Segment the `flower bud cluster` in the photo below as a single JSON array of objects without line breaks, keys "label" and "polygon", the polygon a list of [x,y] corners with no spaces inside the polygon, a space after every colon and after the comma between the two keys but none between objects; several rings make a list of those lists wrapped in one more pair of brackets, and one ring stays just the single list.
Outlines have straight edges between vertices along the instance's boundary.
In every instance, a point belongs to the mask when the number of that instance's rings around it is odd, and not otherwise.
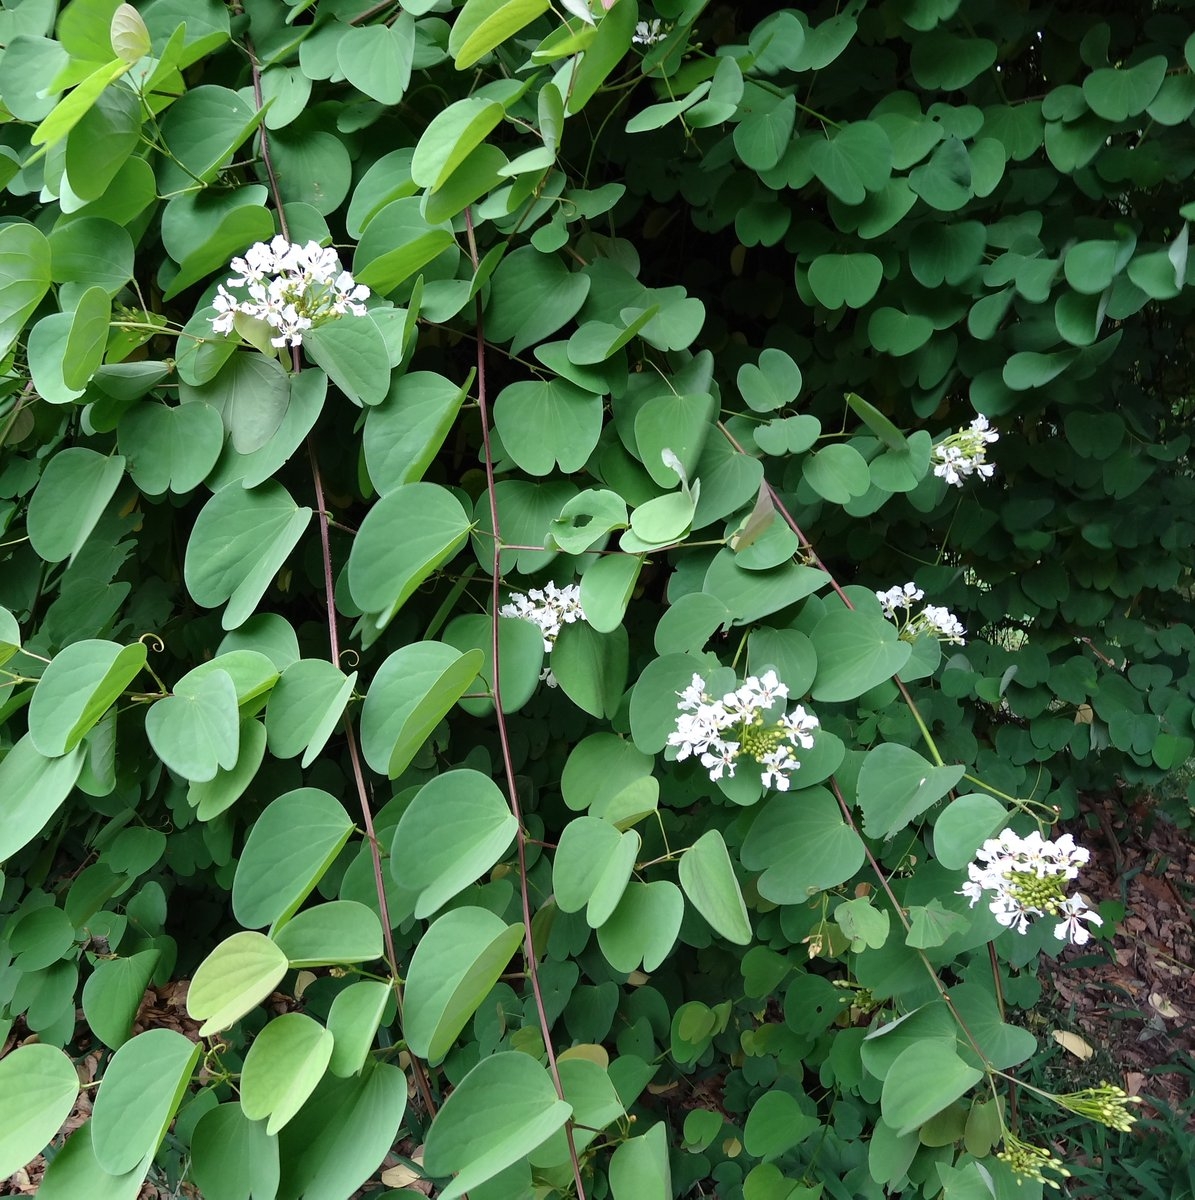
[{"label": "flower bud cluster", "polygon": [[[270,243],[259,242],[250,247],[243,257],[234,257],[231,262],[232,275],[219,286],[212,304],[218,314],[211,322],[214,332],[231,333],[238,313],[263,321],[276,331],[270,342],[276,347],[301,345],[305,332],[329,320],[346,315],[364,316],[367,310],[362,302],[370,296],[369,288],[356,282],[351,274],[343,269],[336,251],[311,240],[302,246],[277,235]],[[231,288],[248,291],[247,300],[233,294]]]},{"label": "flower bud cluster", "polygon": [[1128,1132],[1138,1116],[1129,1109],[1130,1105],[1140,1103],[1140,1097],[1130,1096],[1121,1088],[1104,1082],[1097,1087],[1087,1088],[1077,1092],[1053,1096],[1054,1100],[1062,1107],[1077,1114],[1099,1122],[1117,1131]]},{"label": "flower bud cluster", "polygon": [[668,744],[678,749],[677,760],[697,756],[715,783],[725,774],[733,778],[740,759],[749,758],[761,768],[762,785],[781,791],[790,789],[790,775],[801,766],[795,751],[812,748],[819,720],[799,704],[790,713],[782,710],[790,692],[772,669],[761,677],[749,676],[739,688],[716,699],[706,692],[703,678],[695,673],[689,686],[679,694],[677,725],[668,738]]},{"label": "flower bud cluster", "polygon": [[914,615],[911,609],[914,603],[924,598],[924,592],[911,581],[902,586],[895,586],[885,591],[875,591],[884,616],[899,626],[901,639],[912,642],[923,633],[950,644],[964,645],[966,631],[961,622],[946,608],[927,604],[922,611]]},{"label": "flower bud cluster", "polygon": [[549,581],[543,589],[532,589],[527,593],[514,593],[498,612],[501,616],[521,618],[535,623],[542,631],[545,651],[550,652],[563,625],[583,620],[585,615],[580,600],[580,585],[570,584],[562,588]]},{"label": "flower bud cluster", "polygon": [[1099,927],[1103,922],[1080,894],[1066,895],[1067,884],[1078,876],[1079,867],[1089,862],[1090,851],[1076,845],[1071,835],[1065,833],[1055,841],[1045,840],[1037,830],[1024,837],[1007,828],[996,838],[988,839],[977,852],[975,861],[968,865],[969,880],[958,893],[970,898],[972,908],[980,899],[987,898],[990,910],[1001,924],[1026,934],[1032,917],[1061,918],[1053,929],[1056,937],[1081,946],[1089,940],[1090,934],[1083,921]]},{"label": "flower bud cluster", "polygon": [[948,484],[960,487],[964,486],[964,479],[974,474],[984,478],[991,478],[996,466],[986,461],[986,446],[999,440],[998,431],[991,427],[986,417],[980,415],[973,420],[968,428],[950,435],[933,447],[931,454],[934,475],[944,479]]},{"label": "flower bud cluster", "polygon": [[1062,1177],[1069,1177],[1071,1173],[1052,1152],[1025,1142],[1006,1130],[1003,1140],[1003,1147],[995,1156],[1005,1163],[1018,1178],[1018,1182],[1025,1179],[1045,1184],[1056,1189],[1060,1189],[1060,1183],[1043,1173],[1048,1170]]}]

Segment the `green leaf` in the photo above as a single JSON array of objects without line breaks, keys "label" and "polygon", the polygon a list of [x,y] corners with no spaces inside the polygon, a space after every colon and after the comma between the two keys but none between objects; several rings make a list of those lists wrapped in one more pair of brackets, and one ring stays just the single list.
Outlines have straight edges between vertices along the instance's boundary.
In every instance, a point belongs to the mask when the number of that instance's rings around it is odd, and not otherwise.
[{"label": "green leaf", "polygon": [[774,348],[767,348],[760,353],[758,366],[748,363],[740,367],[737,373],[736,382],[740,393],[746,402],[754,411],[763,413],[772,412],[793,402],[800,393],[804,380],[799,366],[785,351]]},{"label": "green leaf", "polygon": [[703,591],[717,598],[733,616],[732,625],[747,625],[793,604],[819,589],[828,582],[828,576],[821,571],[792,561],[767,571],[751,571],[740,566],[733,552],[726,548],[715,556],[705,576]]},{"label": "green leaf", "polygon": [[637,4],[616,4],[603,16],[592,39],[586,46],[580,62],[573,73],[565,98],[565,110],[568,115],[574,115],[583,109],[630,50],[638,16]]},{"label": "green leaf", "polygon": [[393,993],[390,985],[381,981],[363,980],[351,984],[336,995],[328,1012],[327,1027],[334,1037],[334,1047],[327,1069],[344,1079],[360,1072],[365,1063]]},{"label": "green leaf", "polygon": [[523,942],[522,924],[507,925],[489,910],[473,907],[461,907],[447,912],[433,922],[419,942],[410,961],[404,996],[403,1034],[412,1052],[434,1064],[442,1060]]},{"label": "green leaf", "polygon": [[379,103],[388,106],[399,104],[409,85],[416,46],[416,32],[414,20],[408,14],[403,14],[391,25],[352,27],[345,31],[338,41],[337,60],[341,71],[350,83]]},{"label": "green leaf", "polygon": [[467,0],[453,24],[449,39],[448,48],[458,70],[465,70],[538,17],[548,9],[548,0]]},{"label": "green leaf", "polygon": [[667,880],[656,880],[649,884],[629,882],[614,910],[597,930],[598,944],[606,960],[617,972],[630,973],[642,964],[645,971],[654,973],[671,952],[679,934],[684,916],[684,898],[679,887]]},{"label": "green leaf", "polygon": [[859,611],[844,610],[827,613],[810,632],[818,662],[818,671],[812,691],[813,700],[838,702],[853,699],[895,675],[908,660],[913,648],[908,643],[900,641],[895,626],[881,617]]},{"label": "green leaf", "polygon": [[240,746],[236,764],[230,770],[219,770],[211,781],[190,782],[187,791],[187,801],[195,810],[199,821],[210,821],[224,812],[240,799],[258,773],[264,759],[266,746],[266,732],[261,722],[252,718],[242,719],[240,727]]},{"label": "green leaf", "polygon": [[823,254],[811,263],[808,272],[809,286],[818,300],[828,308],[837,309],[843,307],[862,308],[874,297],[882,280],[883,270],[880,260],[870,253]]},{"label": "green leaf", "polygon": [[494,401],[494,422],[505,449],[519,466],[533,476],[549,475],[557,465],[566,473],[579,472],[595,447],[602,428],[603,399],[562,379],[519,381],[504,388]]},{"label": "green leaf", "polygon": [[954,212],[961,208],[973,195],[973,172],[971,158],[962,139],[956,136],[950,136],[940,143],[927,162],[913,169],[908,176],[911,189],[933,208],[943,212]]},{"label": "green leaf", "polygon": [[353,274],[357,280],[381,295],[387,295],[455,244],[450,222],[431,222],[425,217],[420,199],[413,197],[400,197],[387,204],[370,219],[362,234],[353,257]]},{"label": "green leaf", "polygon": [[441,1108],[425,1138],[424,1168],[433,1176],[456,1176],[440,1193],[442,1200],[455,1200],[529,1153],[569,1119],[573,1107],[557,1097],[548,1073],[535,1059],[517,1052],[501,1052],[481,1060],[458,1084]]},{"label": "green leaf", "polygon": [[381,958],[383,953],[383,935],[379,918],[368,905],[355,901],[339,900],[317,905],[298,913],[273,935],[274,942],[286,953],[291,969],[302,969],[348,963],[369,962]]},{"label": "green leaf", "polygon": [[473,96],[455,102],[436,114],[420,136],[411,163],[411,176],[415,183],[433,192],[440,188],[468,156],[502,120],[505,114],[502,103],[479,96]]},{"label": "green leaf", "polygon": [[0,1170],[6,1178],[31,1162],[50,1142],[72,1111],[79,1092],[79,1079],[72,1062],[61,1050],[53,1046],[34,1042],[17,1047],[0,1060]]},{"label": "green leaf", "polygon": [[196,970],[187,993],[187,1012],[193,1019],[201,1021],[200,1036],[208,1037],[232,1025],[270,995],[286,973],[289,965],[285,954],[265,935],[251,931],[242,931],[224,939],[209,953]]},{"label": "green leaf", "polygon": [[301,537],[311,517],[311,509],[296,505],[286,489],[271,480],[250,491],[237,486],[225,486],[210,499],[198,515],[188,541],[184,563],[184,578],[193,600],[206,607],[216,607],[228,600],[221,622],[224,629],[235,629],[251,616],[275,577]]},{"label": "green leaf", "polygon": [[971,862],[977,849],[989,838],[1007,825],[1009,813],[994,797],[979,793],[957,797],[940,813],[934,823],[933,840],[934,857],[946,867],[953,870],[961,869]]},{"label": "green leaf", "polygon": [[219,769],[232,770],[238,761],[240,729],[236,688],[230,675],[221,668],[208,672],[197,679],[180,681],[173,694],[154,703],[145,717],[146,733],[155,752],[173,770],[188,780],[202,782],[213,780]]},{"label": "green leaf", "polygon": [[90,287],[80,296],[72,318],[63,358],[63,381],[67,388],[84,388],[100,367],[108,338],[111,315],[111,303],[107,292],[102,287]]},{"label": "green leaf", "polygon": [[469,384],[456,384],[433,371],[408,372],[394,380],[384,401],[367,411],[363,439],[363,450],[370,477],[378,491],[384,495],[405,484],[418,482],[436,455],[451,429],[469,389]]},{"label": "green leaf", "polygon": [[325,659],[300,659],[286,668],[271,691],[266,714],[266,732],[271,753],[280,758],[291,758],[303,753],[301,766],[305,768],[318,756],[339,723],[355,687],[357,673],[346,676]]},{"label": "green leaf", "polygon": [[[500,616],[498,622],[500,677],[503,711],[507,713],[522,709],[539,688],[544,657],[543,634],[539,626],[527,620]],[[463,652],[480,650],[484,658],[479,674],[483,690],[491,695],[462,697],[459,702],[462,709],[475,716],[487,715],[493,711],[492,688],[493,670],[491,621],[489,615],[469,614],[454,618],[444,630],[444,642]]]},{"label": "green leaf", "polygon": [[932,321],[927,316],[911,315],[892,307],[883,307],[872,312],[868,321],[867,336],[874,348],[897,357],[905,356],[920,348],[927,342],[934,332]]},{"label": "green leaf", "polygon": [[802,1110],[796,1098],[790,1093],[779,1089],[766,1092],[755,1101],[747,1117],[743,1132],[743,1144],[750,1155],[766,1160],[775,1159],[822,1127],[819,1121]]},{"label": "green leaf", "polygon": [[1076,291],[1086,295],[1094,295],[1103,292],[1131,260],[1136,244],[1136,237],[1130,234],[1116,240],[1107,239],[1079,242],[1071,246],[1066,255],[1063,265],[1067,281]]},{"label": "green leaf", "polygon": [[802,478],[814,492],[833,503],[846,504],[849,500],[865,495],[871,485],[870,473],[867,462],[854,447],[843,443],[833,443],[812,454],[803,465]]},{"label": "green leaf", "polygon": [[868,949],[879,949],[885,944],[889,933],[891,921],[888,912],[874,908],[866,896],[841,902],[834,911],[834,919],[849,942],[852,953],[861,953]]},{"label": "green leaf", "polygon": [[895,743],[884,743],[869,750],[859,770],[857,789],[859,802],[864,818],[864,831],[870,837],[886,839],[903,829],[923,812],[943,797],[961,779],[965,768],[961,766],[933,766],[917,752]]},{"label": "green leaf", "polygon": [[313,1200],[347,1200],[377,1169],[396,1140],[406,1107],[407,1081],[398,1067],[382,1063],[352,1079],[340,1080],[326,1076],[298,1115],[286,1126],[281,1135],[282,1180],[279,1194]]},{"label": "green leaf", "polygon": [[84,1194],[91,1200],[137,1200],[152,1162],[152,1156],[148,1155],[130,1171],[117,1176],[111,1175],[99,1165],[93,1147],[91,1125],[87,1123],[69,1136],[65,1145],[48,1166],[36,1195],[50,1200],[72,1200]]},{"label": "green leaf", "polygon": [[679,474],[665,457],[668,452],[680,461],[686,476],[693,477],[716,415],[716,403],[709,393],[683,394],[668,392],[648,399],[636,413],[634,428],[636,448],[645,468],[656,484],[665,488],[675,488]]},{"label": "green leaf", "polygon": [[616,1149],[611,1158],[609,1169],[609,1181],[614,1200],[670,1200],[673,1194],[666,1126],[660,1121],[643,1135],[625,1140]]},{"label": "green leaf", "polygon": [[0,355],[7,355],[29,317],[37,307],[51,284],[51,246],[43,233],[32,225],[15,222],[0,228]]},{"label": "green leaf", "polygon": [[98,1038],[111,1049],[117,1049],[128,1040],[145,991],[160,959],[160,952],[156,949],[142,951],[127,958],[106,959],[97,962],[83,989],[82,1006],[87,1023]]},{"label": "green leaf", "polygon": [[50,233],[51,270],[55,283],[76,283],[101,286],[114,296],[127,282],[133,273],[133,244],[129,233],[112,221],[95,217],[78,217],[59,225]]},{"label": "green leaf", "polygon": [[51,563],[74,559],[87,541],[117,489],[123,475],[125,462],[120,455],[105,456],[84,447],[76,446],[61,450],[48,462],[29,502],[26,526],[31,544],[40,557]]},{"label": "green leaf", "polygon": [[[596,817],[586,816],[569,821],[560,836],[553,864],[553,887],[557,905],[563,913],[578,912],[589,903],[602,880],[609,873],[612,881],[607,891],[616,887],[616,878],[622,882],[619,891],[626,885],[639,843],[637,835],[627,837],[612,824]],[[608,908],[612,909],[618,896]]]},{"label": "green leaf", "polygon": [[264,810],[251,829],[238,862],[232,886],[231,904],[238,923],[248,928],[280,925],[290,918],[315,887],[353,831],[353,822],[341,803],[326,792],[313,788],[300,788],[281,795]]},{"label": "green leaf", "polygon": [[971,922],[966,916],[946,909],[937,899],[931,899],[927,905],[911,905],[908,910],[911,927],[906,938],[906,944],[914,948],[925,949],[942,945],[955,933],[964,932],[970,928]]},{"label": "green leaf", "polygon": [[195,1126],[190,1145],[191,1175],[206,1200],[249,1200],[254,1193],[265,1195],[276,1194],[279,1178],[278,1139],[266,1136],[264,1123],[248,1121],[237,1101],[229,1101],[206,1111]]},{"label": "green leaf", "polygon": [[91,108],[105,89],[128,70],[130,64],[119,58],[97,68],[74,88],[35,129],[30,136],[31,145],[50,148],[65,137]]},{"label": "green leaf", "polygon": [[10,660],[21,647],[21,637],[19,624],[10,611],[0,606],[0,666]]},{"label": "green leaf", "polygon": [[983,1077],[982,1072],[967,1065],[952,1048],[936,1043],[923,1041],[909,1046],[894,1060],[885,1077],[881,1098],[881,1109],[884,1120],[900,1134],[912,1132],[965,1093]]},{"label": "green leaf", "polygon": [[390,865],[395,880],[406,890],[419,894],[414,913],[420,920],[439,910],[446,902],[492,868],[508,850],[519,827],[500,789],[489,777],[470,769],[449,770],[432,778],[417,792],[395,829]]},{"label": "green leaf", "polygon": [[267,1120],[266,1134],[272,1136],[292,1119],[313,1091],[326,1070],[334,1045],[333,1035],[317,1022],[302,1013],[290,1012],[272,1019],[254,1040],[245,1059],[240,1080],[241,1107],[246,1117],[252,1120]]},{"label": "green leaf", "polygon": [[290,399],[290,388],[286,372],[277,360],[249,351],[234,353],[210,382],[198,387],[184,387],[180,393],[185,402],[203,401],[218,411],[238,453],[247,455],[265,446],[281,425]]},{"label": "green leaf", "polygon": [[308,356],[319,366],[350,400],[359,405],[377,405],[385,399],[390,385],[390,356],[383,334],[368,313],[364,316],[347,316],[325,322],[305,334],[303,343]]},{"label": "green leaf", "polygon": [[879,124],[869,121],[859,121],[839,127],[830,137],[817,138],[810,152],[810,163],[814,172],[828,190],[845,204],[856,205],[863,203],[869,192],[877,192],[887,184],[891,174],[891,146],[888,136]]},{"label": "green leaf", "polygon": [[583,272],[572,272],[554,255],[546,255],[528,246],[507,254],[494,273],[486,316],[486,335],[498,342],[511,342],[511,352],[516,354],[556,332],[577,314],[589,293],[591,278]]},{"label": "green leaf", "polygon": [[140,490],[151,496],[163,495],[169,490],[180,495],[193,491],[213,470],[223,448],[225,429],[218,410],[206,403],[194,402],[171,407],[154,402],[136,404],[121,417],[118,430],[120,448],[127,461],[129,473]]},{"label": "green leaf", "polygon": [[552,653],[552,670],[562,691],[584,711],[598,717],[611,716],[618,708],[626,683],[628,664],[628,634],[622,625],[607,633],[600,633],[581,620],[564,626],[557,638]]},{"label": "green leaf", "polygon": [[182,1099],[202,1052],[202,1047],[175,1030],[155,1027],[137,1035],[119,1048],[109,1062],[95,1100],[90,1124],[92,1145],[97,1162],[110,1175],[120,1175],[133,1170],[142,1160],[155,1154]]},{"label": "green leaf", "polygon": [[865,855],[862,840],[845,824],[833,795],[820,787],[776,795],[760,810],[743,845],[740,858],[747,869],[764,871],[756,885],[760,895],[776,904],[802,904],[812,893],[837,886],[850,879],[863,863]]},{"label": "green leaf", "polygon": [[438,642],[420,642],[405,646],[394,652],[383,662],[369,688],[361,716],[361,746],[367,762],[377,772],[395,778],[404,771],[441,720],[472,684],[484,662],[484,656],[479,649],[462,654],[453,648]]},{"label": "green leaf", "polygon": [[123,647],[111,642],[85,639],[63,649],[47,666],[35,689],[29,708],[29,735],[39,753],[51,758],[66,754],[76,746],[144,667],[147,657],[146,647],[141,643]]},{"label": "green leaf", "polygon": [[27,733],[11,748],[0,762],[0,795],[7,797],[4,819],[0,826],[0,862],[9,859],[37,836],[58,810],[76,783],[85,762],[84,747],[80,746],[60,757],[48,758],[37,752]]},{"label": "green leaf", "polygon": [[680,857],[679,878],[686,896],[716,932],[737,945],[749,945],[752,939],[751,928],[742,894],[722,835],[716,830],[708,830]]},{"label": "green leaf", "polygon": [[963,37],[940,28],[914,40],[910,64],[917,83],[928,91],[939,90],[945,92],[956,91],[965,87],[993,65],[998,53],[996,44],[988,39],[972,35]]},{"label": "green leaf", "polygon": [[354,601],[367,613],[376,614],[379,629],[386,624],[420,584],[456,553],[467,537],[472,524],[456,496],[442,485],[421,482],[400,485],[383,497],[369,510],[357,533],[348,559],[348,582]]},{"label": "green leaf", "polygon": [[236,150],[252,135],[264,116],[264,110],[257,110],[240,94],[222,86],[202,85],[188,91],[172,104],[162,123],[161,140],[171,151],[174,159],[163,162],[159,175],[159,188],[165,193],[181,191],[194,185],[195,179],[211,184]]},{"label": "green leaf", "polygon": [[1119,122],[1143,113],[1156,97],[1167,74],[1168,62],[1164,55],[1155,55],[1130,68],[1103,68],[1093,71],[1084,78],[1082,86],[1083,97],[1096,115],[1108,121]]}]

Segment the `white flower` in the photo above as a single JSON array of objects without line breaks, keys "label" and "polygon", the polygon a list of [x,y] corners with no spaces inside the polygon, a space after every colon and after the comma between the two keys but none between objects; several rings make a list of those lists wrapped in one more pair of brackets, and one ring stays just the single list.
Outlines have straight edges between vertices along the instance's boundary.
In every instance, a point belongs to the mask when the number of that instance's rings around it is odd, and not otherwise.
[{"label": "white flower", "polygon": [[1089,860],[1089,851],[1075,845],[1072,835],[1064,834],[1055,841],[1047,840],[1036,830],[1023,837],[1009,828],[996,837],[985,841],[968,867],[968,880],[957,893],[969,898],[972,907],[988,894],[989,909],[1000,923],[1021,933],[1026,933],[1033,918],[1047,916],[1061,919],[1054,927],[1055,936],[1081,946],[1089,940],[1090,932],[1081,922],[1099,926],[1103,921],[1080,894],[1066,895],[1066,884],[1077,877],[1079,867]]},{"label": "white flower", "polygon": [[649,21],[638,21],[632,39],[633,44],[649,46],[664,40],[667,36],[667,32],[661,29],[661,23],[659,19]]},{"label": "white flower", "polygon": [[927,632],[942,641],[963,646],[966,631],[959,620],[945,608],[928,605],[915,621],[919,626],[916,632]]},{"label": "white flower", "polygon": [[887,590],[875,592],[884,616],[900,626],[900,636],[903,640],[912,641],[923,634],[927,634],[941,641],[959,645],[965,644],[965,629],[957,617],[944,607],[928,605],[918,614],[912,615],[913,603],[924,598],[924,592],[910,581],[902,586],[898,585]]},{"label": "white flower", "polygon": [[790,789],[790,774],[801,766],[795,751],[813,747],[813,732],[820,722],[800,705],[777,718],[770,715],[789,695],[789,689],[772,669],[761,677],[749,676],[739,687],[716,700],[706,691],[703,677],[694,674],[688,687],[678,693],[677,718],[666,744],[675,748],[677,761],[697,756],[713,781],[734,776],[738,761],[747,756],[760,766],[762,785],[781,791]]},{"label": "white flower", "polygon": [[895,586],[884,592],[876,591],[875,594],[881,605],[883,615],[889,619],[895,619],[897,607],[907,609],[911,608],[912,603],[924,597],[924,592],[911,581],[902,586]]},{"label": "white flower", "polygon": [[580,586],[574,583],[560,589],[554,582],[548,582],[543,589],[531,589],[527,594],[513,593],[509,601],[498,610],[501,616],[524,618],[539,626],[543,634],[545,651],[551,651],[562,626],[585,618],[580,599]]},{"label": "white flower", "polygon": [[983,478],[992,478],[995,469],[994,464],[986,462],[986,446],[999,440],[999,434],[990,424],[987,418],[981,415],[973,420],[968,428],[952,434],[933,447],[931,454],[934,475],[944,479],[949,485],[961,487],[968,476],[976,474]]},{"label": "white flower", "polygon": [[1101,926],[1103,922],[1101,917],[1088,907],[1082,896],[1076,894],[1063,901],[1059,907],[1058,912],[1063,918],[1055,927],[1054,933],[1056,938],[1068,941],[1075,945],[1082,946],[1090,939],[1090,932],[1080,922],[1085,921],[1096,926]]},{"label": "white flower", "polygon": [[[237,312],[265,322],[276,331],[270,342],[276,347],[301,345],[305,332],[323,323],[346,315],[365,316],[367,310],[362,302],[371,295],[367,286],[356,283],[351,274],[343,269],[335,249],[310,241],[304,245],[295,244],[280,235],[267,244],[261,241],[231,260],[231,276],[218,287],[213,303],[218,315],[210,320],[214,333],[232,333]],[[246,289],[249,299],[240,299],[228,289]]]}]

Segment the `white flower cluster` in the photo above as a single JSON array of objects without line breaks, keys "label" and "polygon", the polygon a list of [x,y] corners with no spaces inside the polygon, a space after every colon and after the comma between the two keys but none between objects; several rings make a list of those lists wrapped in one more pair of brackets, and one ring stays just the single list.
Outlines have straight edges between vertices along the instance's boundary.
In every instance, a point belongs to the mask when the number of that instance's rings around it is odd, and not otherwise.
[{"label": "white flower cluster", "polygon": [[551,651],[563,624],[570,624],[585,618],[580,599],[580,586],[574,583],[561,588],[549,581],[543,589],[531,589],[528,594],[514,593],[499,610],[500,616],[523,618],[539,626],[543,634],[545,651]]},{"label": "white flower cluster", "polygon": [[631,42],[638,45],[649,46],[664,40],[667,36],[667,32],[662,29],[660,19],[654,19],[650,21],[638,21]]},{"label": "white flower cluster", "polygon": [[924,598],[924,592],[910,581],[902,586],[895,586],[887,590],[875,592],[884,616],[900,625],[900,638],[910,642],[925,633],[947,643],[964,645],[966,631],[960,621],[946,608],[927,604],[920,613],[913,615],[912,607],[915,602]]},{"label": "white flower cluster", "polygon": [[[368,287],[356,283],[352,275],[343,269],[335,249],[322,247],[313,240],[301,246],[277,235],[270,243],[258,242],[230,262],[233,273],[219,288],[212,304],[219,314],[211,321],[214,332],[227,334],[233,330],[236,313],[242,313],[265,322],[277,332],[270,340],[274,347],[301,345],[304,333],[323,322],[349,314],[363,317],[367,311],[362,302],[371,294]],[[229,288],[246,289],[249,299],[240,299]]]},{"label": "white flower cluster", "polygon": [[968,865],[969,880],[958,893],[970,898],[972,907],[989,892],[989,908],[1001,924],[1026,934],[1032,916],[1060,918],[1054,928],[1055,937],[1083,946],[1091,935],[1083,922],[1098,926],[1104,922],[1079,893],[1066,896],[1067,883],[1077,877],[1080,868],[1089,861],[1090,851],[1076,845],[1072,836],[1066,833],[1054,841],[1047,840],[1036,830],[1024,837],[1007,828],[996,838],[988,839],[977,852],[975,861]]},{"label": "white flower cluster", "polygon": [[998,431],[991,427],[986,417],[980,415],[973,420],[968,428],[950,435],[933,447],[931,454],[934,475],[944,479],[951,485],[962,487],[966,477],[975,474],[983,478],[991,478],[996,466],[986,461],[986,446],[999,440]]},{"label": "white flower cluster", "polygon": [[818,719],[799,705],[774,719],[769,712],[788,699],[788,689],[771,669],[761,677],[748,677],[740,687],[716,700],[704,691],[704,680],[695,673],[690,684],[679,696],[677,726],[668,738],[668,744],[678,748],[677,760],[697,755],[713,782],[724,776],[733,777],[739,760],[746,755],[760,765],[762,785],[781,791],[790,789],[790,774],[801,766],[794,751],[813,748],[813,731],[819,727]]}]

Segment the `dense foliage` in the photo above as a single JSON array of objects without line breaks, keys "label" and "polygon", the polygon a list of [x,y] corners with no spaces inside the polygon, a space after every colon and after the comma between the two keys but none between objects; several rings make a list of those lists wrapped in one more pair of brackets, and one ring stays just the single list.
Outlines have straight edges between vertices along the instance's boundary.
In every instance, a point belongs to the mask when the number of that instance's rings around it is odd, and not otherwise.
[{"label": "dense foliage", "polygon": [[[1033,1198],[1062,1174],[1042,1125],[1019,1123],[1013,1072],[1037,1047],[1014,1013],[1037,1002],[1036,957],[1109,933],[1116,904],[1081,891],[1086,851],[1056,829],[1084,789],[1155,781],[1193,751],[1190,593],[1195,491],[1188,467],[1188,184],[1195,160],[1195,36],[1187,5],[865,0],[763,12],[702,1],[373,0],[6,0],[0,11],[0,354],[0,1033],[0,1177],[38,1155],[79,1101],[73,1053],[103,1048],[89,1119],[49,1156],[45,1200],[132,1200],[148,1174],[211,1200],[346,1200],[401,1145],[439,1196],[483,1200],[868,1197]],[[1114,1087],[1056,1098],[1055,1107],[1125,1129],[1132,1115]]]}]

